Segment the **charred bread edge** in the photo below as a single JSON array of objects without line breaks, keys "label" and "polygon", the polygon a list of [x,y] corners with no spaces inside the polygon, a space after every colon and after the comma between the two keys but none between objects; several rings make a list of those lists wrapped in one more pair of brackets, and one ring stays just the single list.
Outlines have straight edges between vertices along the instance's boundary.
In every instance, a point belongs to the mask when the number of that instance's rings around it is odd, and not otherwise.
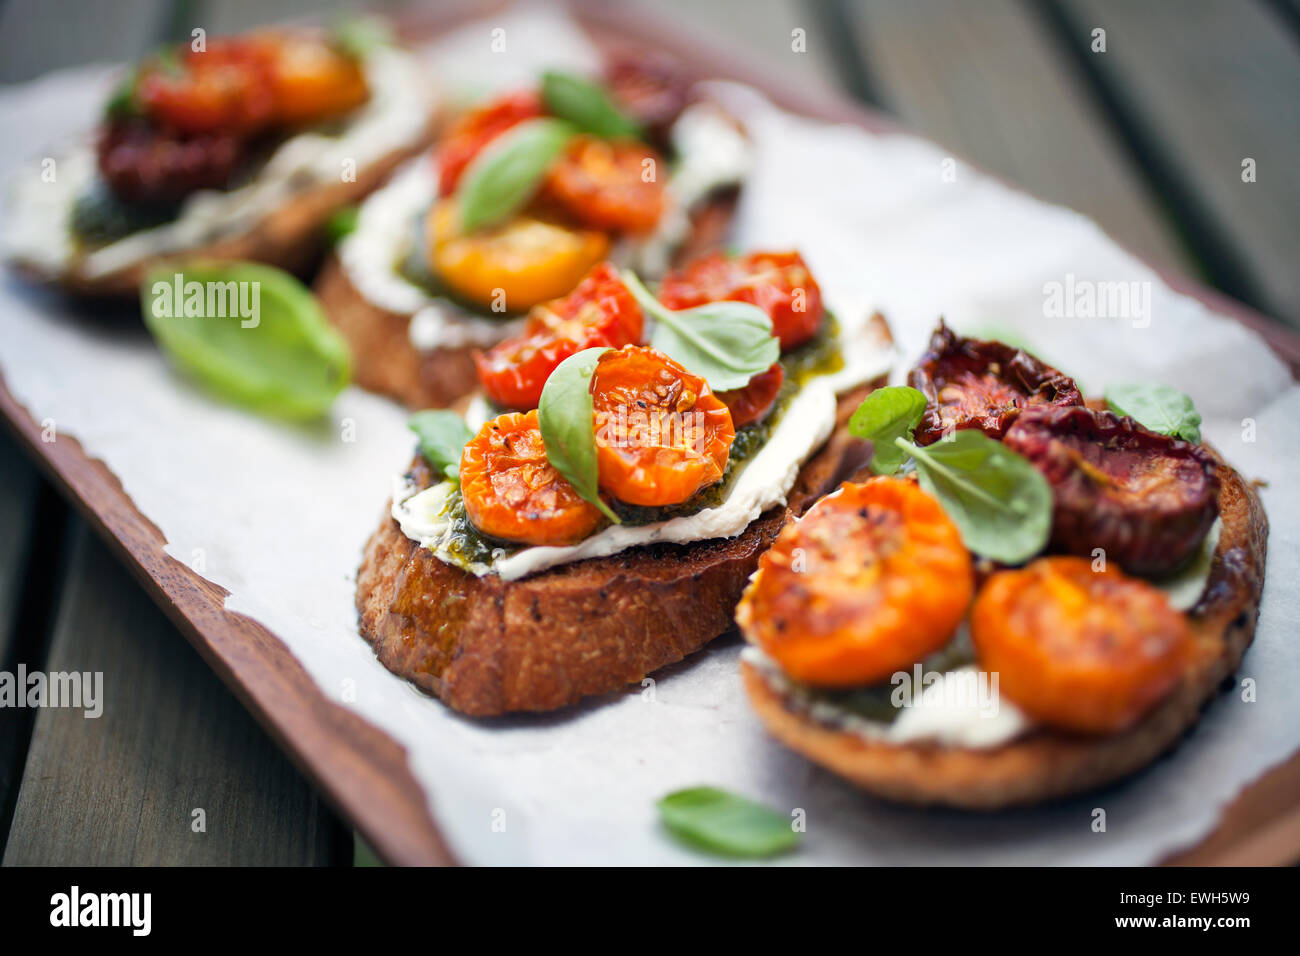
[{"label": "charred bread edge", "polygon": [[101,276],[90,277],[81,272],[76,260],[65,271],[45,271],[19,259],[12,263],[17,270],[41,282],[52,284],[75,296],[91,298],[135,297],[145,273],[161,264],[197,259],[250,260],[275,266],[300,274],[312,265],[325,242],[324,224],[335,211],[366,196],[380,185],[397,166],[428,147],[439,119],[433,114],[419,139],[358,170],[355,181],[321,184],[296,193],[244,231],[187,249],[161,254]]},{"label": "charred bread edge", "polygon": [[[336,252],[329,254],[313,289],[326,315],[347,340],[354,357],[354,382],[363,388],[392,398],[413,409],[448,406],[478,386],[472,345],[419,350],[409,342],[410,313],[393,312],[372,303],[355,287]],[[691,213],[691,232],[674,259],[681,262],[722,245],[735,210],[739,190],[732,188],[712,195]]]},{"label": "charred bread edge", "polygon": [[1174,691],[1138,724],[1122,734],[1100,738],[1077,737],[1043,728],[996,748],[984,750],[927,743],[893,744],[870,740],[811,720],[748,663],[741,663],[743,681],[754,708],[772,736],[799,753],[875,795],[903,803],[986,810],[1037,803],[1096,789],[1139,770],[1173,745],[1195,723],[1218,689],[1237,669],[1255,631],[1264,579],[1268,522],[1255,488],[1219,459],[1221,486],[1219,498],[1223,527],[1204,592],[1190,616],[1196,641],[1207,653]]},{"label": "charred bread edge", "polygon": [[846,421],[867,393],[886,379],[882,377],[839,398],[836,430],[824,446],[802,466],[786,507],[769,509],[736,538],[637,547],[611,556],[562,565],[515,581],[475,576],[444,563],[406,537],[388,513],[367,544],[358,576],[356,599],[361,635],[371,644],[383,665],[467,715],[490,716],[515,711],[551,711],[587,696],[615,691],[693,652],[733,627],[734,608],[761,555],[786,523],[865,464],[866,445],[848,435]]}]

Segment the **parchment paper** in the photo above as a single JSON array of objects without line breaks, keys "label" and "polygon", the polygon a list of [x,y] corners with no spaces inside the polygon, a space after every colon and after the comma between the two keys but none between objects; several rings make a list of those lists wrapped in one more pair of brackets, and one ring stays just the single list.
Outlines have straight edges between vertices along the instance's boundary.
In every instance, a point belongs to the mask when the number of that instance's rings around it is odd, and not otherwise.
[{"label": "parchment paper", "polygon": [[[1223,694],[1177,750],[1120,787],[1046,809],[980,816],[902,809],[869,799],[766,738],[739,688],[735,635],[656,675],[652,693],[635,687],[551,716],[475,722],[457,716],[382,669],[356,631],[352,589],[361,547],[380,519],[391,477],[408,461],[413,446],[402,409],[350,388],[320,426],[301,428],[268,422],[214,401],[172,371],[137,322],[104,322],[93,309],[70,307],[6,274],[0,289],[0,366],[17,400],[107,462],[141,511],[161,527],[171,553],[232,593],[227,606],[262,622],[285,642],[328,696],[356,688],[351,707],[405,745],[435,817],[457,856],[472,863],[689,863],[709,860],[675,843],[658,827],[653,803],[668,790],[704,783],[729,787],[781,809],[804,808],[809,826],[804,846],[784,863],[1148,863],[1203,836],[1239,789],[1300,746],[1300,652],[1297,648],[1297,497],[1287,490],[1300,486],[1300,392],[1262,342],[1239,325],[1164,287],[1153,274],[1078,214],[1024,198],[956,163],[953,181],[944,181],[944,150],[908,136],[877,136],[784,115],[751,91],[721,83],[715,91],[742,114],[758,144],[758,164],[739,213],[738,245],[801,248],[836,310],[883,309],[910,362],[941,312],[960,330],[1008,329],[1096,393],[1109,381],[1156,379],[1190,392],[1206,417],[1205,433],[1245,475],[1269,480],[1264,496],[1272,524],[1268,580],[1258,634],[1240,674],[1258,681],[1257,702]],[[573,28],[547,12],[532,10],[472,26],[427,53],[449,88],[480,89],[520,82],[543,64],[591,63],[594,54]],[[104,94],[102,70],[81,70],[0,91],[0,173],[5,176],[91,123]],[[1045,283],[1066,281],[1077,280],[1151,282],[1151,320],[1045,317]],[[507,52],[490,53],[490,29],[506,27]],[[1107,810],[1107,832],[1091,830],[1093,807]],[[1243,419],[1255,420],[1255,441],[1243,440]]]}]

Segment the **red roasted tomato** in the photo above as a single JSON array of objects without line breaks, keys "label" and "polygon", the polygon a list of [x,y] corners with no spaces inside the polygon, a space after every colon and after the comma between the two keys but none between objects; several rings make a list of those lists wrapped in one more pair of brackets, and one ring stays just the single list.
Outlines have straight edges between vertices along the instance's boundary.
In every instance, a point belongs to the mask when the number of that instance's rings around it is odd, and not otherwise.
[{"label": "red roasted tomato", "polygon": [[612,265],[603,262],[590,272],[568,296],[534,307],[525,330],[520,336],[499,343],[486,353],[476,353],[475,360],[480,381],[489,398],[502,407],[525,409],[535,408],[539,404],[542,389],[551,372],[565,359],[587,348],[601,346],[617,348],[640,341],[644,321],[642,311]]},{"label": "red roasted tomato", "polygon": [[766,417],[773,407],[784,383],[785,377],[783,366],[779,362],[773,364],[769,369],[756,375],[743,387],[717,393],[719,397],[730,409],[734,426],[738,428],[760,421]]},{"label": "red roasted tomato", "polygon": [[452,193],[466,167],[488,143],[507,130],[523,121],[543,115],[541,96],[536,91],[525,91],[501,97],[464,115],[455,122],[437,146],[435,154],[439,169],[439,194],[444,197]]},{"label": "red roasted tomato", "polygon": [[789,350],[811,339],[821,324],[823,309],[820,289],[798,252],[777,253],[759,252],[736,258],[715,254],[700,258],[665,277],[659,289],[659,299],[671,309],[684,309],[710,302],[724,300],[741,301],[757,305],[772,318],[774,335],[779,339],[783,350]]},{"label": "red roasted tomato", "polygon": [[617,232],[644,233],[652,231],[661,218],[664,207],[664,190],[660,176],[661,160],[652,148],[636,141],[611,142],[592,136],[578,136],[571,142],[550,169],[544,189],[545,196],[571,217],[584,226]]}]

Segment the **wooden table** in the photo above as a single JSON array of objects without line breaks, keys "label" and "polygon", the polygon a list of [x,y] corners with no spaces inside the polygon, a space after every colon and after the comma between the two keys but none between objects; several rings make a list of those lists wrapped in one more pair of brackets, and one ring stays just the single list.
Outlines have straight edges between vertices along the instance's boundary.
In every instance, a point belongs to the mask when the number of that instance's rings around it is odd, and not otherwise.
[{"label": "wooden table", "polygon": [[[1079,209],[1138,254],[1176,274],[1195,276],[1295,328],[1300,328],[1300,23],[1298,0],[660,0],[656,7],[813,94],[837,90],[887,111],[979,166],[1037,195]],[[104,714],[91,721],[69,710],[0,710],[0,848],[4,863],[350,864],[355,857],[351,833],[287,761],[173,627],[4,434],[0,433],[0,669],[104,671]],[[0,6],[0,81],[15,81],[93,59],[127,59],[198,24],[215,34],[318,9],[325,18],[351,2],[119,0],[112,4],[58,0],[10,0]],[[1264,325],[1260,329],[1300,369],[1300,353]],[[804,30],[806,53],[791,51],[794,30]],[[1242,163],[1254,159],[1256,181],[1242,182]],[[1293,772],[1272,782],[1278,789],[1300,786]],[[1096,29],[1105,30],[1106,51],[1094,51]],[[195,811],[202,809],[206,829],[194,831]]]}]

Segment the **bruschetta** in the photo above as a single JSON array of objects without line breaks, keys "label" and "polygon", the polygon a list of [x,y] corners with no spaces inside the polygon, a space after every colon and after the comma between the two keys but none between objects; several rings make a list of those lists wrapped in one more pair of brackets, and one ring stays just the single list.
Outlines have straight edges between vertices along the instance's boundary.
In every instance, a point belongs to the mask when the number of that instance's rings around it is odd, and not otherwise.
[{"label": "bruschetta", "polygon": [[463,417],[449,410],[426,410],[412,416],[421,451],[396,482],[386,514],[365,549],[356,594],[361,630],[383,664],[463,713],[482,716],[559,708],[591,695],[612,692],[680,659],[730,629],[736,601],[761,554],[786,522],[860,466],[864,444],[847,436],[846,418],[892,364],[892,340],[881,316],[832,318],[801,258],[794,254],[759,253],[722,259],[709,257],[665,278],[655,298],[631,274],[602,263],[568,296],[539,308],[518,335],[480,356],[476,369],[483,388]]},{"label": "bruschetta", "polygon": [[1151,762],[1191,728],[1223,681],[1235,671],[1254,633],[1264,578],[1267,521],[1254,488],[1201,441],[1191,400],[1162,386],[1131,386],[1087,403],[1071,379],[1014,346],[959,337],[941,325],[906,388],[879,391],[856,412],[854,432],[874,442],[870,480],[846,483],[785,528],[765,555],[738,608],[737,619],[748,645],[742,654],[742,679],[757,714],[776,739],[873,794],[908,803],[992,809],[1065,797],[1118,780]]},{"label": "bruschetta", "polygon": [[518,332],[533,306],[568,293],[593,266],[609,258],[652,279],[672,265],[722,244],[750,158],[749,142],[735,120],[701,95],[674,65],[654,58],[622,56],[611,61],[600,80],[554,72],[543,75],[538,87],[500,96],[461,115],[442,135],[432,155],[411,162],[361,207],[356,226],[326,263],[315,289],[327,313],[348,340],[356,357],[356,382],[415,409],[447,406],[475,388],[474,354]]},{"label": "bruschetta", "polygon": [[264,30],[233,37],[196,37],[189,45],[159,50],[134,66],[107,99],[99,128],[79,143],[32,164],[13,179],[7,213],[12,220],[6,257],[28,274],[77,294],[92,296],[136,296],[143,273],[167,259],[252,260],[300,271],[313,264],[324,246],[329,217],[372,191],[403,161],[423,149],[433,139],[436,99],[416,60],[373,30],[351,26],[329,31],[301,28]]}]

